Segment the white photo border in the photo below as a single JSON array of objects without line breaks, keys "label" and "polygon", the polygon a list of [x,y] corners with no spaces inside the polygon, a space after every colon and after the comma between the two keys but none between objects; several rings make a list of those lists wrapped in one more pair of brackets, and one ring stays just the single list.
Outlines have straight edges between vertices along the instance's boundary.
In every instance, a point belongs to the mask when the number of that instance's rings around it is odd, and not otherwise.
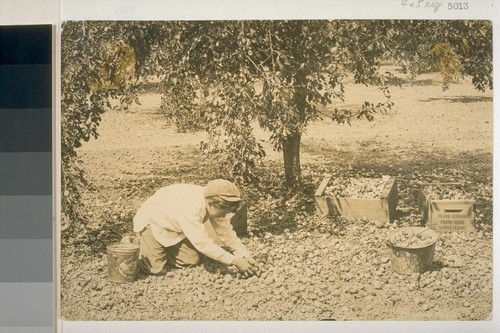
[{"label": "white photo border", "polygon": [[[60,58],[59,54],[61,22],[71,20],[195,20],[214,19],[218,20],[239,19],[429,19],[485,19],[493,21],[494,37],[500,33],[498,19],[500,13],[493,0],[439,1],[401,0],[350,0],[346,1],[310,0],[306,1],[294,0],[176,0],[151,0],[147,1],[125,0],[0,0],[0,24],[23,24],[46,23],[53,24],[57,27],[56,50],[56,102],[55,155],[59,157],[60,107]],[[144,322],[140,321],[114,322],[80,321],[63,321],[57,318],[57,331],[67,333],[92,332],[96,333],[105,332],[191,332],[197,330],[208,332],[254,332],[258,330],[269,332],[302,332],[306,330],[346,332],[419,332],[424,330],[434,332],[494,332],[500,323],[497,308],[499,301],[498,293],[499,279],[495,269],[493,287],[494,292],[492,320],[486,321],[393,322],[389,321],[317,322],[208,322],[203,321],[189,322]],[[56,167],[56,180],[54,196],[56,200],[56,241],[60,240],[57,228],[59,219],[60,185],[59,180],[60,170]],[[448,3],[468,3],[468,9],[448,10]],[[498,162],[497,134],[494,130],[494,167]],[[498,100],[494,97],[494,122],[498,123]],[[498,64],[499,48],[495,38],[494,47],[494,63]],[[494,255],[497,248],[498,230],[494,229]],[[498,84],[498,66],[494,66],[494,83]],[[498,256],[493,256],[494,268],[499,266]],[[498,205],[494,205],[494,218],[498,215]],[[60,158],[56,157],[54,165],[58,166]],[[494,177],[494,187],[498,186],[497,177]],[[498,197],[497,191],[494,191],[494,203]],[[54,7],[59,7],[60,12],[54,13]],[[24,8],[31,8],[33,12],[26,12]],[[437,4],[441,4],[437,10]]]},{"label": "white photo border", "polygon": [[[492,0],[470,0],[460,2],[469,4],[467,10],[447,10],[448,2],[453,3],[460,1],[380,0],[343,0],[339,1],[317,0],[243,0],[153,0],[145,1],[123,0],[61,0],[61,21],[72,20],[210,20],[271,19],[483,19],[493,20],[494,36],[498,36],[500,25],[493,19],[499,16]],[[423,331],[438,332],[495,332],[495,327],[499,327],[498,311],[493,311],[492,320],[472,322],[468,321],[362,321],[340,322],[270,322],[190,321],[173,322],[139,321],[115,322],[61,321],[62,333],[107,332],[159,332],[167,330],[171,332],[189,332],[201,330],[205,332],[303,332],[307,330],[322,332],[334,330],[338,332],[402,332],[415,333]],[[494,59],[496,65],[498,58],[498,44],[494,43]],[[495,273],[493,290],[498,291],[499,282]],[[493,301],[495,310],[499,300],[496,292]],[[494,255],[494,268],[499,265],[498,258]],[[498,235],[498,230],[494,229],[494,246]],[[497,150],[494,149],[494,165],[496,165]],[[494,206],[494,216],[497,216],[498,209]],[[494,97],[494,111],[498,100]],[[494,80],[499,77],[495,69]],[[498,185],[494,176],[494,188]],[[495,112],[495,124],[498,119]]]}]

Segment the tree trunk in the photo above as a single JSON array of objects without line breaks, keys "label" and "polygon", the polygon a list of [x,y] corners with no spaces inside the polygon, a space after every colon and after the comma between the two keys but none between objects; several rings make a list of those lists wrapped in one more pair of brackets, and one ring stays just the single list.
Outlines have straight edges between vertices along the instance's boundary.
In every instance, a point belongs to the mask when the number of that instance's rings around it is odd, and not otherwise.
[{"label": "tree trunk", "polygon": [[[300,160],[300,153],[301,133],[294,131],[283,141],[283,154],[285,173],[286,185],[288,189],[296,192],[302,189],[301,167]],[[301,124],[305,123],[306,95],[305,83],[306,81],[306,72],[299,70],[296,77],[296,81],[299,83],[295,89],[293,98],[298,114],[298,119]]]},{"label": "tree trunk", "polygon": [[300,149],[301,133],[293,133],[287,137],[283,144],[283,155],[285,174],[286,185],[288,189],[295,191],[299,190],[302,186],[301,172],[300,157]]}]

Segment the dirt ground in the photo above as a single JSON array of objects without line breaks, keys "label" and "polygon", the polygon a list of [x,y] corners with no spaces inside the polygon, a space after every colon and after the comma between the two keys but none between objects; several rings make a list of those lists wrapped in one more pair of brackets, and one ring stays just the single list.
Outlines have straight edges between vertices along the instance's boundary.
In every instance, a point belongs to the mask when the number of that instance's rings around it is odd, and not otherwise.
[{"label": "dirt ground", "polygon": [[[208,163],[197,149],[205,133],[177,133],[159,111],[160,95],[151,93],[141,95],[141,105],[132,107],[129,112],[108,111],[103,116],[99,138],[85,144],[78,152],[85,166],[91,186],[82,196],[89,219],[82,235],[74,236],[62,232],[61,273],[61,316],[68,320],[484,320],[490,318],[492,310],[492,235],[493,111],[492,92],[476,92],[469,82],[458,82],[443,92],[438,75],[430,74],[391,90],[394,107],[386,114],[376,115],[375,121],[357,120],[350,125],[337,124],[326,118],[310,124],[302,142],[303,175],[309,186],[309,197],[286,197],[274,186],[261,191],[250,186],[244,189],[249,198],[249,234],[242,239],[262,263],[265,272],[260,278],[236,279],[231,267],[224,267],[208,259],[200,267],[172,271],[163,277],[141,276],[129,284],[114,284],[107,280],[107,260],[105,246],[131,231],[133,215],[141,203],[158,188],[176,182],[192,182],[203,184],[207,181],[204,169]],[[475,232],[439,234],[432,269],[422,274],[402,275],[392,271],[390,252],[385,245],[389,235],[400,227],[422,224],[418,206],[418,182],[460,182],[476,201]],[[317,215],[312,194],[324,176],[331,174],[373,177],[388,175],[396,177],[399,195],[396,218],[392,223]],[[346,102],[330,107],[351,108],[367,100],[377,102],[381,95],[377,89],[349,84],[346,88]],[[256,128],[255,133],[268,152],[261,170],[270,174],[268,182],[281,173],[281,154],[272,151],[267,134]]]}]

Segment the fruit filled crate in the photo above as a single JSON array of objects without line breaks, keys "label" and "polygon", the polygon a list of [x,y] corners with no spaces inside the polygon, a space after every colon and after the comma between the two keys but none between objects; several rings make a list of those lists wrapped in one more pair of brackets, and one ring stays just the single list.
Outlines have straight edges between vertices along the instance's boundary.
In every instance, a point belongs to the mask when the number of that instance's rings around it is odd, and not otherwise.
[{"label": "fruit filled crate", "polygon": [[315,197],[318,213],[324,215],[338,215],[346,217],[359,218],[366,218],[373,221],[390,222],[394,220],[398,198],[397,186],[395,177],[385,176],[378,178],[335,178],[329,176],[324,178],[315,193]]},{"label": "fruit filled crate", "polygon": [[419,206],[423,221],[430,228],[438,232],[471,232],[475,231],[474,218],[475,220],[475,200],[465,191],[460,183],[421,183],[419,186]]}]

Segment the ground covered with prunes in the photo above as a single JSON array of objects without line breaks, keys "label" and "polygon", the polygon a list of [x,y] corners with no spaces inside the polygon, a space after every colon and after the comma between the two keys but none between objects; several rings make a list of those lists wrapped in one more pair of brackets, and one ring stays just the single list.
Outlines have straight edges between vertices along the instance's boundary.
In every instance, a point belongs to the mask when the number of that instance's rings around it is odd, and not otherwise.
[{"label": "ground covered with prunes", "polygon": [[[447,92],[442,91],[440,82],[406,86],[391,90],[395,107],[388,114],[378,115],[373,122],[355,121],[350,126],[335,124],[326,119],[311,123],[303,137],[301,158],[304,189],[299,193],[289,193],[283,186],[281,154],[272,151],[267,134],[257,133],[268,154],[258,173],[261,179],[258,185],[242,185],[242,191],[249,204],[248,233],[241,238],[260,263],[262,275],[244,279],[231,266],[227,267],[206,258],[199,267],[170,271],[164,276],[138,276],[134,282],[121,284],[109,282],[106,247],[132,231],[132,219],[140,204],[160,187],[179,182],[205,184],[208,180],[204,166],[208,163],[197,147],[205,133],[177,133],[172,124],[167,124],[159,109],[160,96],[156,94],[142,94],[140,106],[135,106],[125,113],[112,110],[103,115],[99,139],[86,143],[78,152],[85,166],[89,185],[82,194],[81,208],[85,215],[84,222],[67,226],[61,231],[60,282],[60,310],[63,318],[69,320],[473,320],[488,320],[492,314],[493,291],[493,223],[492,104],[491,93],[478,93],[467,83],[453,84]],[[417,248],[431,241],[426,233],[405,236],[397,233],[402,227],[423,225],[418,199],[421,187],[437,198],[475,199],[474,231],[468,232],[438,233],[431,270],[402,276],[392,269],[389,242]],[[396,178],[398,202],[393,222],[318,215],[314,199],[315,191],[325,176],[332,176],[330,195],[379,197],[387,175]],[[347,107],[379,93],[357,86],[346,98]],[[460,183],[460,188],[424,187],[424,183]],[[359,185],[352,185],[351,179],[366,179]]]}]

